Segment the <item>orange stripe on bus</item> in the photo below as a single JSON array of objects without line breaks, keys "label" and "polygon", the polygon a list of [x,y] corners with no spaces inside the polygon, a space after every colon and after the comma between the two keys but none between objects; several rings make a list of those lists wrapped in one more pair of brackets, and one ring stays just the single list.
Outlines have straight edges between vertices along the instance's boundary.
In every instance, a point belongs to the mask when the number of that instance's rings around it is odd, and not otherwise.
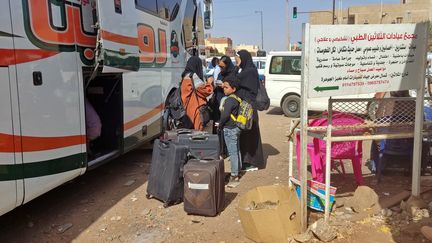
[{"label": "orange stripe on bus", "polygon": [[147,113],[139,117],[124,124],[124,131],[128,130],[148,120],[161,112],[163,108],[163,104],[160,104],[160,105],[156,107]]},{"label": "orange stripe on bus", "polygon": [[38,60],[53,56],[59,53],[60,52],[55,51],[51,51],[38,49],[0,49],[0,66],[6,66],[24,63]]},{"label": "orange stripe on bus", "polygon": [[136,37],[122,36],[124,35],[117,34],[104,30],[102,30],[102,38],[107,40],[110,41],[119,43],[124,44],[136,46],[138,45],[138,42]]},{"label": "orange stripe on bus", "polygon": [[41,137],[19,136],[15,136],[13,135],[0,133],[0,153],[26,152],[31,152],[49,150],[61,148],[78,145],[84,144],[86,143],[86,139],[85,135],[68,136],[60,137]]}]

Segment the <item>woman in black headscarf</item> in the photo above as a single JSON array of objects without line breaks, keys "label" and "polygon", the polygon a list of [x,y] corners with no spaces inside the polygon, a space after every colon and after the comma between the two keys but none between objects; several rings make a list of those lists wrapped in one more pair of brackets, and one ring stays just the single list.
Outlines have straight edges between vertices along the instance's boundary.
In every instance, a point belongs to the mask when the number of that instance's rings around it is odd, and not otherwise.
[{"label": "woman in black headscarf", "polygon": [[220,74],[219,75],[218,80],[223,80],[223,78],[228,76],[231,74],[236,74],[237,70],[230,57],[226,56],[222,56],[220,60],[219,61],[219,66],[221,70]]},{"label": "woman in black headscarf", "polygon": [[[214,82],[214,95],[210,101],[210,105],[212,109],[213,112],[212,117],[215,122],[219,120],[220,116],[219,106],[220,104],[221,99],[225,96],[222,86],[222,82],[223,78],[230,75],[231,74],[236,74],[236,68],[234,64],[232,62],[230,57],[226,56],[222,56],[218,61],[218,65],[220,69],[220,71],[218,75],[214,77],[215,81]],[[216,133],[217,126],[213,126],[213,133]]]},{"label": "woman in black headscarf", "polygon": [[203,69],[202,62],[200,58],[196,56],[192,56],[188,61],[185,69],[182,74],[181,91],[182,102],[185,109],[188,117],[193,124],[193,128],[196,130],[203,130],[205,125],[199,111],[200,107],[201,107],[207,104],[207,96],[211,95],[213,91],[212,82],[213,79],[208,79],[208,82],[204,81],[203,73]]},{"label": "woman in black headscarf", "polygon": [[250,165],[263,169],[266,167],[266,162],[263,155],[262,145],[259,126],[259,119],[255,103],[256,98],[259,86],[259,78],[257,69],[253,63],[251,54],[245,50],[241,50],[236,57],[237,66],[241,69],[237,75],[240,82],[240,88],[237,92],[237,95],[242,99],[250,103],[254,109],[253,118],[253,124],[251,130],[246,131],[242,131],[240,141],[240,148],[244,167]]}]

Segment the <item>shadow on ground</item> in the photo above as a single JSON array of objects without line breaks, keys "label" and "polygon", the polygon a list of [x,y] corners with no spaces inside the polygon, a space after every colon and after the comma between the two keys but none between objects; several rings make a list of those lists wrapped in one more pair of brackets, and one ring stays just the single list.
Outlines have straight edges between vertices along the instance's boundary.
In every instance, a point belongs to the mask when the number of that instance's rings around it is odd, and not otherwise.
[{"label": "shadow on ground", "polygon": [[[84,175],[73,180],[0,217],[0,225],[1,231],[0,242],[14,242],[18,239],[22,242],[36,242],[40,241],[49,242],[54,242],[60,239],[64,242],[70,242],[83,232],[95,221],[103,215],[115,205],[123,198],[144,184],[147,180],[151,159],[151,150],[146,150],[138,149],[116,159],[102,166],[88,172]],[[58,227],[73,224],[65,233],[58,233]],[[16,236],[19,231],[19,237]]]}]

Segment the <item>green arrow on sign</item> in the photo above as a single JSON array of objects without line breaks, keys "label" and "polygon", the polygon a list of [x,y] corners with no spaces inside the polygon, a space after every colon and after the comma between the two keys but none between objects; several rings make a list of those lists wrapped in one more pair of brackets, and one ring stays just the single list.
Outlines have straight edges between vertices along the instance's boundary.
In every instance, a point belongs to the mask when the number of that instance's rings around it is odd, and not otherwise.
[{"label": "green arrow on sign", "polygon": [[333,90],[339,90],[339,86],[328,86],[322,87],[318,86],[313,89],[318,92]]}]

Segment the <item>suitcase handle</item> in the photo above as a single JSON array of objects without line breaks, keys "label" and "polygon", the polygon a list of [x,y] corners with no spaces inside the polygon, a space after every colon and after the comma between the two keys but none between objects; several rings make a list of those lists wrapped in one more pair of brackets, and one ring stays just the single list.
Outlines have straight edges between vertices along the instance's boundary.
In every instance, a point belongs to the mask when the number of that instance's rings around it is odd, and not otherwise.
[{"label": "suitcase handle", "polygon": [[178,129],[177,132],[177,134],[187,134],[191,133],[191,130],[190,129],[186,129],[182,128],[183,129]]},{"label": "suitcase handle", "polygon": [[218,161],[218,160],[213,158],[207,157],[209,158],[203,158],[198,161],[201,163],[209,163],[213,161]]},{"label": "suitcase handle", "polygon": [[161,139],[159,144],[160,148],[166,149],[170,147],[169,145],[170,145],[168,141],[161,141]]},{"label": "suitcase handle", "polygon": [[191,140],[204,141],[208,140],[208,136],[204,134],[200,134],[198,135],[194,135],[189,138]]}]

